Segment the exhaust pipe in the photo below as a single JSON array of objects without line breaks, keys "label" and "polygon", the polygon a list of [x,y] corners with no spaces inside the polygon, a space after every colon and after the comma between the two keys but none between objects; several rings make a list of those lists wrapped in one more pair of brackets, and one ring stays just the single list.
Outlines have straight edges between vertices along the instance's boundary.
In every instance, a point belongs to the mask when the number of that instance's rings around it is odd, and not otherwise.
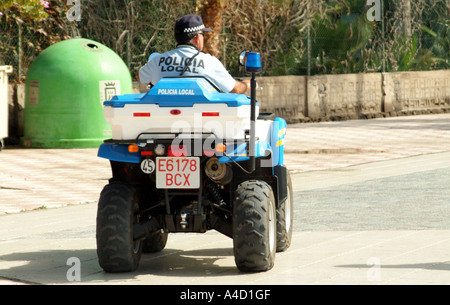
[{"label": "exhaust pipe", "polygon": [[232,178],[232,171],[230,167],[223,163],[218,163],[218,159],[214,157],[209,159],[208,160],[205,165],[204,169],[206,174],[210,179],[219,184],[224,185],[225,185],[231,182]]}]

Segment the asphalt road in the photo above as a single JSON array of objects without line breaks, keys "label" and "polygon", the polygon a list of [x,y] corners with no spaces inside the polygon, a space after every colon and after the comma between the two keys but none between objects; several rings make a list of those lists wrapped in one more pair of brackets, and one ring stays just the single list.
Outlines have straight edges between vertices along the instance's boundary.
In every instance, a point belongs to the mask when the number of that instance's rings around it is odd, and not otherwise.
[{"label": "asphalt road", "polygon": [[450,230],[450,154],[432,154],[411,158],[399,159],[325,171],[305,173],[297,177],[296,190],[303,190],[295,192],[295,230],[300,231],[370,230],[425,230],[429,229],[444,230]]},{"label": "asphalt road", "polygon": [[330,170],[299,173],[293,174],[295,215],[293,243],[287,252],[277,254],[275,267],[268,272],[249,274],[241,273],[235,268],[231,240],[214,231],[203,234],[171,234],[166,248],[160,253],[143,256],[138,270],[132,273],[108,274],[102,271],[97,262],[95,239],[96,204],[92,203],[0,216],[0,284],[27,283],[36,284],[153,284],[173,285],[196,284],[243,284],[247,285],[282,284],[450,284],[450,153],[438,153],[371,163]]}]

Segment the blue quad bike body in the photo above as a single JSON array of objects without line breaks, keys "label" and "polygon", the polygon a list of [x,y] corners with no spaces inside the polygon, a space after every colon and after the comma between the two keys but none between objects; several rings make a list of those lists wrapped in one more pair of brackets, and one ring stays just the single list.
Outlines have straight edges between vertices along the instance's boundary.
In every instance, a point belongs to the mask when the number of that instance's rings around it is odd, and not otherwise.
[{"label": "blue quad bike body", "polygon": [[261,67],[258,53],[244,52],[243,63],[252,77],[251,95],[221,93],[217,86],[204,77],[186,77],[164,78],[146,93],[116,96],[104,103],[105,118],[112,127],[112,138],[100,146],[98,156],[110,160],[113,176],[100,195],[97,217],[97,252],[100,265],[106,272],[124,272],[136,270],[142,253],[163,251],[169,233],[191,232],[203,233],[209,230],[216,230],[232,239],[236,266],[243,272],[267,271],[273,267],[276,252],[285,251],[290,246],[292,235],[293,192],[289,173],[284,163],[284,141],[287,122],[270,114],[259,114],[259,107],[255,97],[256,83],[255,74]]}]

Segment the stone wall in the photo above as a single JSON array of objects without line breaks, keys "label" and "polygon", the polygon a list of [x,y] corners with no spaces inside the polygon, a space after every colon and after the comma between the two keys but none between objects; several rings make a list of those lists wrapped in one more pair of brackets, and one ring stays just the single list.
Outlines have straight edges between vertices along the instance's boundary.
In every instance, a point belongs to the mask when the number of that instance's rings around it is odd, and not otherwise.
[{"label": "stone wall", "polygon": [[260,104],[260,112],[272,112],[283,118],[299,118],[304,119],[306,111],[305,99],[306,101],[305,88],[306,77],[302,76],[281,76],[279,77],[263,77],[257,78],[258,88],[256,92],[256,97]]},{"label": "stone wall", "polygon": [[355,119],[360,118],[364,115],[376,114],[382,111],[381,103],[382,99],[381,81],[382,77],[381,74],[347,74],[343,75],[332,75],[314,76],[309,78],[307,90],[308,98],[308,112],[306,116],[314,120],[323,119]]},{"label": "stone wall", "polygon": [[272,112],[292,123],[296,122],[330,120],[361,119],[401,115],[408,115],[446,112],[450,112],[450,69],[441,71],[358,74],[328,75],[312,76],[308,78],[304,76],[266,77],[258,78],[258,82],[264,90],[256,92],[263,112]]},{"label": "stone wall", "polygon": [[385,101],[387,111],[395,111],[407,114],[413,114],[427,112],[435,113],[450,110],[450,69],[443,71],[417,72],[387,73],[383,74],[384,78],[386,96]]},{"label": "stone wall", "polygon": [[[301,76],[257,77],[259,88],[257,92],[257,98],[260,104],[260,112],[271,112],[286,119],[288,123],[330,120],[361,119],[373,118],[390,116],[450,112],[450,70],[439,70],[441,71],[358,74]],[[20,138],[23,134],[23,113],[25,105],[25,90],[24,85],[10,85],[10,96],[9,133],[12,138]],[[136,82],[133,85],[133,92],[145,92],[147,87]]]}]

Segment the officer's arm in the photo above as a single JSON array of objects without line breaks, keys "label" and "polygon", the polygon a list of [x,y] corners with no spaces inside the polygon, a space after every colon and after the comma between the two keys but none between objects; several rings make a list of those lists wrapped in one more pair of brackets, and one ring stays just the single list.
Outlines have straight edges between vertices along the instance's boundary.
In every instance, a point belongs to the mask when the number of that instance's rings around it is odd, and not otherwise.
[{"label": "officer's arm", "polygon": [[249,89],[250,89],[250,81],[248,80],[244,80],[242,81],[236,80],[234,88],[229,92],[232,93],[242,94]]},{"label": "officer's arm", "polygon": [[145,65],[139,69],[138,74],[138,80],[143,84],[147,84],[151,82],[151,74],[149,70],[147,65]]}]

